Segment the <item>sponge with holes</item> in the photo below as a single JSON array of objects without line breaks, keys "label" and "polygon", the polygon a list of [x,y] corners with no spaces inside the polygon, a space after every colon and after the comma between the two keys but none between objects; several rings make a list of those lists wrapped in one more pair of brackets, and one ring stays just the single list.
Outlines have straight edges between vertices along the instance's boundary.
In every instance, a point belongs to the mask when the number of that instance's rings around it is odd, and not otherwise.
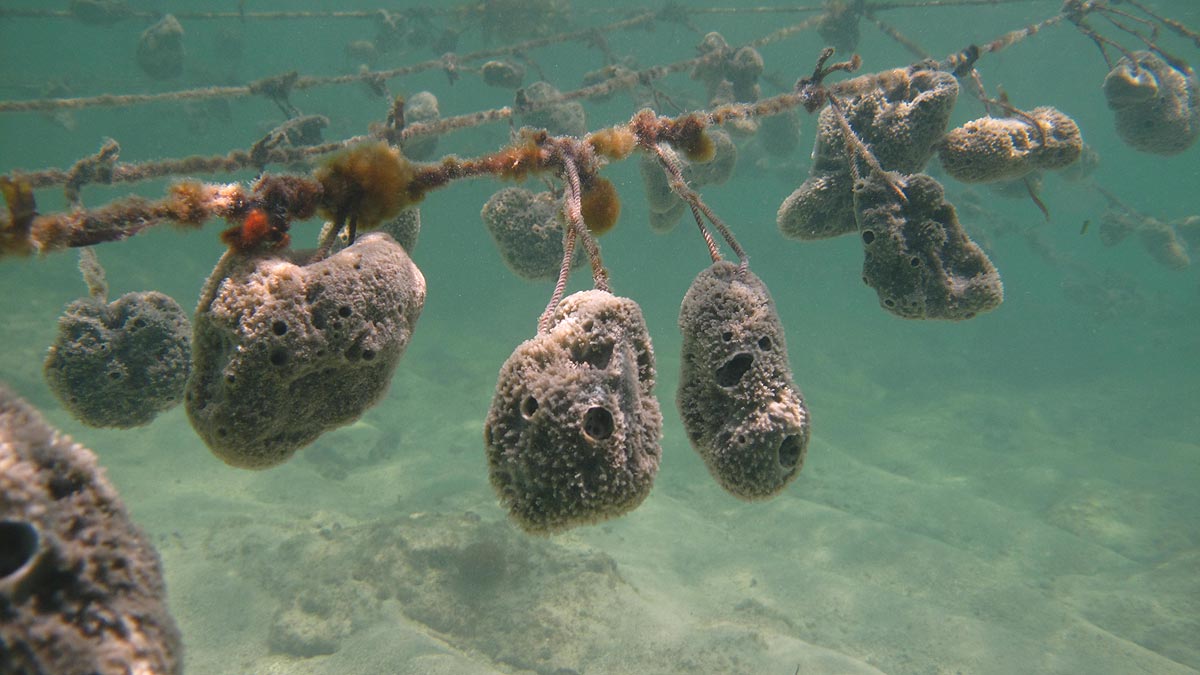
[{"label": "sponge with holes", "polygon": [[501,369],[484,430],[490,480],[515,523],[530,533],[550,533],[619,516],[637,507],[649,493],[659,465],[662,418],[654,393],[655,371],[652,346],[640,308],[635,302],[596,289],[570,295],[557,306],[550,327],[517,347]]},{"label": "sponge with holes", "polygon": [[[922,319],[964,320],[996,308],[1003,301],[1003,289],[999,274],[982,249],[968,237],[958,220],[955,209],[945,198],[943,186],[925,174],[902,175],[890,172],[886,178],[875,174],[855,187],[854,202],[864,250],[863,281],[876,291],[881,305],[888,311],[903,318]],[[896,191],[903,191],[904,202]]]},{"label": "sponge with holes", "polygon": [[186,408],[193,426],[217,457],[234,466],[257,469],[278,465],[326,431],[352,422],[383,396],[395,368],[407,346],[425,299],[425,279],[401,246],[384,233],[370,233],[332,256],[311,263],[296,251],[261,256],[227,253],[202,290],[195,320],[193,376],[186,392]]},{"label": "sponge with holes", "polygon": [[148,537],[131,519],[115,488],[106,478],[94,453],[49,426],[35,410],[0,383],[0,618],[0,674],[53,674],[128,675],[134,673],[177,675],[183,671],[181,637],[167,608],[161,563]]},{"label": "sponge with holes", "polygon": [[797,477],[803,464],[810,435],[809,414],[801,394],[793,382],[783,330],[772,299],[764,283],[748,269],[723,260],[702,271],[693,282],[682,303],[678,324],[682,333],[681,372],[677,403],[689,440],[719,484],[736,497],[748,500],[767,498],[780,492]]},{"label": "sponge with holes", "polygon": [[[947,127],[960,88],[953,74],[916,66],[861,77],[838,84],[850,95],[845,101],[845,116],[849,126],[885,169],[907,173],[920,171],[932,156]],[[777,214],[777,224],[784,237],[803,240],[830,238],[856,231],[853,203],[854,174],[846,154],[846,139],[836,112],[827,106],[819,116],[810,175],[781,205]],[[859,176],[868,174],[870,167],[856,156],[854,168]]]}]

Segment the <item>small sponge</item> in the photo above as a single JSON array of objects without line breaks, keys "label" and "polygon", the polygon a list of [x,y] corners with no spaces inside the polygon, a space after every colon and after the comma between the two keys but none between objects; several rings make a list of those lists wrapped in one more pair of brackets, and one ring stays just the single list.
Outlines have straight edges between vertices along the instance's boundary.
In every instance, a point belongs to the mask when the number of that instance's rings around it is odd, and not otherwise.
[{"label": "small sponge", "polygon": [[515,522],[529,533],[550,533],[619,516],[637,507],[649,493],[659,465],[662,418],[654,393],[655,373],[653,350],[640,308],[635,302],[596,289],[567,296],[556,308],[550,328],[518,346],[502,367],[484,430],[490,481]]},{"label": "small sponge", "polygon": [[157,291],[129,293],[110,303],[95,297],[76,300],[68,305],[59,320],[58,335],[45,360],[43,372],[50,389],[69,412],[83,423],[98,427],[129,428],[148,424],[160,413],[181,403],[191,365],[190,324],[186,314],[175,300]]},{"label": "small sponge", "polygon": [[999,118],[987,117],[973,120],[947,134],[938,151],[942,166],[951,177],[964,182],[977,183],[1018,179],[1040,169],[1062,169],[1080,159],[1083,145],[1079,128],[1071,118],[1052,107],[1039,107],[1028,113],[1038,127],[1023,117]]},{"label": "small sponge", "polygon": [[984,252],[966,234],[959,222],[954,208],[945,198],[942,186],[924,173],[908,176],[892,173],[889,179],[903,190],[908,202],[901,202],[892,185],[878,176],[873,176],[856,187],[853,199],[864,249],[863,281],[877,292],[881,305],[890,312],[904,318],[956,320],[968,319],[997,307],[1003,301],[1003,287],[998,273]]},{"label": "small sponge", "polygon": [[804,460],[810,434],[809,415],[799,390],[793,383],[783,330],[772,299],[764,283],[749,270],[721,260],[697,275],[682,303],[678,322],[683,336],[680,383],[676,400],[688,438],[716,480],[730,493],[742,499],[760,499],[775,495],[798,476]]},{"label": "small sponge", "polygon": [[1176,231],[1172,226],[1153,218],[1147,218],[1138,229],[1138,235],[1144,248],[1159,264],[1170,269],[1180,270],[1190,266],[1190,258],[1184,241],[1176,235]]},{"label": "small sponge", "polygon": [[[659,161],[651,154],[643,154],[640,161],[640,169],[649,207],[651,229],[661,234],[673,229],[687,209],[687,204],[674,193]],[[683,178],[689,186],[696,188],[706,185],[721,185],[731,177],[738,159],[738,149],[728,133],[720,128],[706,132],[713,144],[714,151],[712,159],[707,162],[691,162],[680,156]]]},{"label": "small sponge", "polygon": [[1191,146],[1200,134],[1200,86],[1194,71],[1180,72],[1149,51],[1133,52],[1135,62],[1124,56],[1105,78],[1103,88],[1109,108],[1115,112],[1117,134],[1130,146],[1140,151],[1163,155],[1178,154]]},{"label": "small sponge", "polygon": [[[556,280],[564,255],[561,201],[548,192],[535,193],[522,188],[510,187],[493,194],[485,204],[481,212],[481,217],[496,245],[506,266],[520,278],[532,281]],[[582,247],[577,247],[571,266],[576,267],[583,263]]]},{"label": "small sponge", "polygon": [[0,384],[0,674],[57,674],[128,675],[132,673],[176,675],[182,672],[182,645],[178,631],[166,605],[166,594],[159,558],[145,534],[132,522],[115,488],[108,482],[93,453],[47,425],[39,413]]},{"label": "small sponge", "polygon": [[[438,100],[433,94],[427,91],[421,91],[406,99],[404,107],[404,118],[406,126],[412,124],[429,124],[436,123],[440,118]],[[405,156],[413,160],[424,161],[431,159],[436,152],[438,141],[438,136],[434,134],[424,134],[406,139],[401,142],[400,147]]]},{"label": "small sponge", "polygon": [[[936,145],[945,132],[959,90],[956,78],[949,73],[914,67],[865,76],[841,83],[849,91],[864,90],[846,101],[845,114],[851,128],[867,146],[884,169],[912,173],[922,170],[934,153]],[[853,202],[853,180],[846,154],[846,142],[835,112],[827,106],[819,115],[810,176],[782,204],[777,214],[777,225],[785,237],[803,240],[836,237],[856,230]],[[865,175],[871,169],[861,158],[854,158],[859,175]]]},{"label": "small sponge", "polygon": [[194,428],[218,457],[234,466],[257,469],[278,465],[326,431],[352,422],[384,395],[394,370],[408,344],[425,299],[425,279],[403,249],[384,233],[370,233],[340,252],[316,262],[306,262],[297,251],[260,257],[228,252],[202,290],[195,321],[194,372],[186,394],[187,411]]},{"label": "small sponge", "polygon": [[561,92],[546,81],[537,81],[517,92],[518,109],[531,104],[538,108],[521,114],[522,125],[526,126],[545,129],[552,135],[567,135],[582,137],[587,133],[586,115],[582,104],[577,101],[555,101],[561,97]]},{"label": "small sponge", "polygon": [[136,61],[141,70],[154,79],[159,80],[175,78],[182,74],[185,55],[183,43],[184,29],[178,20],[172,14],[167,14],[158,21],[144,30],[139,39],[136,55]]}]

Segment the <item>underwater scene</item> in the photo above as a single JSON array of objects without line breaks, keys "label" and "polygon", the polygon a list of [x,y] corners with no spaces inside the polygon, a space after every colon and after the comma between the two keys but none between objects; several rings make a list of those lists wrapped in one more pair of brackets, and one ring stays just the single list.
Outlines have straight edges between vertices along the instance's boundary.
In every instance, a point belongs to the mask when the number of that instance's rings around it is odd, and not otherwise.
[{"label": "underwater scene", "polygon": [[1200,672],[1200,234],[1200,4],[1190,0],[862,0],[653,2],[542,0],[343,2],[331,0],[5,0],[0,10],[0,675],[733,674],[1164,674]]}]

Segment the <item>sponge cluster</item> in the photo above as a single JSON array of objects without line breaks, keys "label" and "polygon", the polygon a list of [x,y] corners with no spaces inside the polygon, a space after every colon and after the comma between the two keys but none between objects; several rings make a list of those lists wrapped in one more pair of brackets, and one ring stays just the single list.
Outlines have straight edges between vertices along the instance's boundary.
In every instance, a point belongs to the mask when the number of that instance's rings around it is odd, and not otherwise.
[{"label": "sponge cluster", "polygon": [[[845,114],[850,127],[886,170],[912,173],[922,170],[934,153],[936,145],[945,133],[960,88],[953,74],[916,67],[893,70],[848,81],[842,85],[856,93],[845,100]],[[846,140],[835,111],[827,106],[819,116],[810,175],[781,205],[777,215],[777,224],[784,237],[806,240],[836,237],[856,230],[853,200],[854,182],[846,152]],[[869,174],[869,167],[857,156],[855,160],[859,175]]]},{"label": "sponge cluster", "polygon": [[748,500],[774,496],[799,475],[805,456],[810,435],[809,413],[792,378],[783,329],[770,294],[761,280],[746,268],[720,260],[696,276],[682,303],[678,323],[683,337],[680,382],[676,401],[689,439],[718,483],[733,495]]},{"label": "sponge cluster", "polygon": [[253,469],[275,466],[328,430],[351,423],[384,395],[396,365],[407,347],[425,299],[425,279],[402,247],[384,233],[370,233],[328,258],[308,262],[297,252],[252,256],[230,252],[221,261],[201,292],[195,322],[193,377],[187,387],[186,406],[192,425],[217,456],[231,465]]},{"label": "sponge cluster", "polygon": [[38,412],[0,384],[0,674],[42,673],[122,675],[133,673],[177,674],[182,672],[181,637],[167,608],[160,560],[145,534],[132,522],[115,488],[108,482],[93,453],[47,425]]},{"label": "sponge cluster", "polygon": [[637,507],[649,493],[660,463],[662,416],[654,395],[655,371],[653,350],[641,310],[635,302],[597,289],[569,295],[557,306],[550,328],[518,346],[502,366],[484,430],[490,481],[515,522],[529,533],[550,533],[619,516]]}]

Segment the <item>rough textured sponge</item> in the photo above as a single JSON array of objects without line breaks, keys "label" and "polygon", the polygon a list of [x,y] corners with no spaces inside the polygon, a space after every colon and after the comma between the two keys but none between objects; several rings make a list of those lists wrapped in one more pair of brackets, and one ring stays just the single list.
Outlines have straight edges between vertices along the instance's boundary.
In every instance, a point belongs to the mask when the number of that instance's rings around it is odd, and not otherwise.
[{"label": "rough textured sponge", "polygon": [[950,176],[960,181],[972,183],[1011,180],[1020,178],[1040,169],[1058,169],[1065,168],[1079,159],[1083,146],[1079,128],[1071,118],[1052,107],[1038,107],[1028,114],[1037,124],[1036,128],[1029,120],[1021,117],[1001,118],[987,117],[973,120],[947,134],[937,152],[943,167]]},{"label": "rough textured sponge", "polygon": [[[482,208],[481,217],[508,268],[520,278],[533,281],[556,280],[561,266],[563,255],[562,203],[549,192],[534,193],[522,188],[510,187],[493,194]],[[577,246],[572,265],[577,268],[583,261],[582,246]]]},{"label": "rough textured sponge", "polygon": [[514,521],[528,532],[549,533],[618,516],[636,508],[649,492],[660,462],[661,412],[653,393],[655,374],[653,350],[640,308],[631,300],[594,289],[567,296],[556,309],[550,329],[519,345],[502,367],[484,429],[490,480]]},{"label": "rough textured sponge", "polygon": [[[910,173],[922,170],[933,154],[936,145],[945,132],[958,92],[957,80],[950,73],[909,67],[843,82],[848,89],[858,88],[862,91],[847,99],[845,113],[850,126],[886,170]],[[846,155],[846,143],[835,112],[827,107],[820,113],[809,178],[782,203],[777,215],[777,225],[785,237],[804,240],[836,237],[856,230],[853,202],[853,181]],[[855,158],[859,175],[866,175],[870,168],[860,159]]]},{"label": "rough textured sponge", "polygon": [[877,175],[863,181],[855,190],[854,199],[864,250],[863,281],[877,292],[881,305],[890,312],[904,318],[958,320],[968,319],[997,307],[1003,301],[1003,290],[999,274],[985,254],[967,235],[959,223],[954,207],[945,199],[942,185],[924,173],[907,176],[891,173],[890,180],[902,189],[907,201],[902,203],[890,184]]},{"label": "rough textured sponge", "polygon": [[384,233],[370,233],[329,258],[305,264],[298,252],[264,256],[226,254],[202,290],[195,321],[194,370],[185,398],[192,425],[217,456],[233,466],[263,469],[281,463],[326,431],[352,422],[384,394],[394,370],[408,344],[425,299],[425,279],[402,248]]},{"label": "rough textured sponge", "polygon": [[766,498],[778,493],[798,475],[804,460],[810,434],[809,416],[800,392],[793,382],[782,326],[766,286],[753,272],[723,260],[702,271],[693,282],[682,303],[678,322],[683,338],[681,358],[682,367],[677,402],[688,438],[714,477],[729,492],[742,499]]},{"label": "rough textured sponge", "polygon": [[1200,134],[1200,85],[1194,72],[1181,73],[1150,51],[1133,52],[1136,62],[1124,56],[1105,78],[1103,88],[1109,108],[1115,112],[1117,134],[1130,146],[1141,151],[1164,155],[1178,154],[1191,146]]},{"label": "rough textured sponge", "polygon": [[518,91],[518,110],[531,103],[537,108],[521,115],[522,123],[526,126],[545,129],[553,135],[570,135],[581,137],[587,133],[586,115],[582,104],[577,101],[563,101],[551,102],[560,97],[561,93],[552,85],[544,81],[537,81]]},{"label": "rough textured sponge", "polygon": [[129,293],[110,303],[94,298],[83,298],[70,303],[59,320],[58,335],[44,362],[44,376],[51,390],[73,416],[90,426],[126,428],[148,424],[159,413],[181,403],[191,366],[190,325],[185,311],[171,298],[156,291]]},{"label": "rough textured sponge", "polygon": [[93,453],[47,425],[36,411],[0,384],[0,674],[53,674],[126,675],[133,673],[164,675],[182,673],[182,644],[174,622],[168,611],[160,561],[150,542],[129,517],[119,496],[102,472]]}]

